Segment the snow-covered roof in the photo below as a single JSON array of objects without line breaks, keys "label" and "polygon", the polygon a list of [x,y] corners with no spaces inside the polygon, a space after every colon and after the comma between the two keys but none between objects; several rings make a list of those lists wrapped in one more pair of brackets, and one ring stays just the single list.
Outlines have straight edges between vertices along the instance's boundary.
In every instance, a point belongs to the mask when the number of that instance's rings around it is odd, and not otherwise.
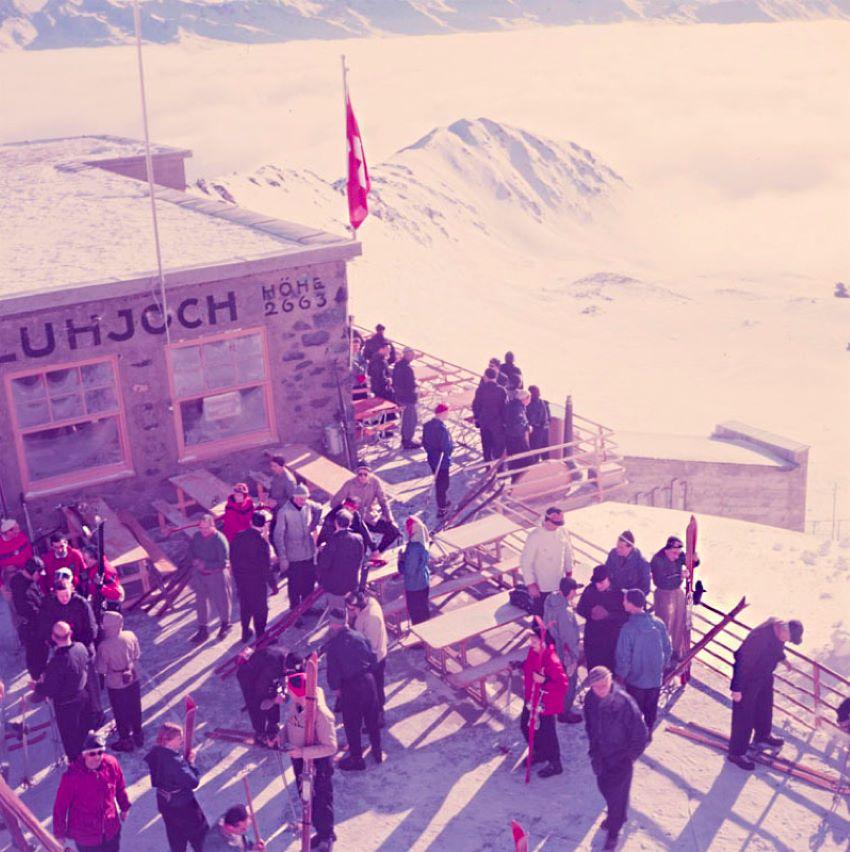
[{"label": "snow-covered roof", "polygon": [[671,460],[755,465],[771,467],[787,467],[787,462],[766,450],[739,439],[722,439],[697,436],[634,432],[626,432],[617,430],[616,441],[622,456]]},{"label": "snow-covered roof", "polygon": [[[116,137],[76,137],[0,145],[0,267],[3,271],[2,300],[24,295],[67,290],[95,282],[147,279],[156,273],[156,260],[147,183],[107,172],[91,162],[143,155],[141,143]],[[225,202],[205,200],[174,189],[156,188],[158,222],[163,263],[166,273],[189,267],[206,267],[295,255],[307,263],[311,253],[338,247],[340,260],[360,254],[359,244],[346,238],[243,210]],[[188,152],[157,145],[151,153],[185,156]]]}]

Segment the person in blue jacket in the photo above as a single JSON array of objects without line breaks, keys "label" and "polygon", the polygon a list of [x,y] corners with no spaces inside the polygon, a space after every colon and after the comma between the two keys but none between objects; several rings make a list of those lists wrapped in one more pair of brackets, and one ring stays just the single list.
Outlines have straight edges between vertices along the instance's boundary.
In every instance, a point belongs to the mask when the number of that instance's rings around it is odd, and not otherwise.
[{"label": "person in blue jacket", "polygon": [[646,598],[642,590],[633,588],[624,593],[624,608],[630,617],[620,631],[616,648],[616,676],[624,684],[627,691],[634,699],[640,709],[651,738],[657,712],[657,707],[665,669],[669,663],[672,651],[670,638],[666,627],[661,620],[646,611]]},{"label": "person in blue jacket", "polygon": [[183,756],[184,741],[182,727],[168,721],[160,726],[155,745],[144,758],[150,770],[152,787],[156,790],[157,804],[165,825],[170,852],[186,852],[189,844],[195,852],[201,852],[209,826],[203,812],[194,795],[194,790],[199,786],[200,774],[194,763],[194,753],[190,753],[188,761]]},{"label": "person in blue jacket", "polygon": [[635,537],[631,530],[625,530],[618,538],[615,548],[609,552],[605,565],[608,570],[612,588],[622,592],[634,588],[640,589],[646,596],[650,592],[650,567],[635,544]]},{"label": "person in blue jacket", "polygon": [[405,594],[410,622],[416,624],[429,620],[430,616],[428,599],[430,583],[428,531],[422,521],[415,517],[409,517],[405,523],[408,542],[404,550],[399,554],[398,569],[404,578]]},{"label": "person in blue jacket", "polygon": [[443,403],[439,403],[434,410],[434,417],[423,426],[422,445],[426,451],[428,463],[435,477],[436,498],[439,516],[445,516],[450,502],[447,498],[450,481],[450,471],[451,457],[454,447],[452,439],[445,422],[449,414],[449,407]]}]

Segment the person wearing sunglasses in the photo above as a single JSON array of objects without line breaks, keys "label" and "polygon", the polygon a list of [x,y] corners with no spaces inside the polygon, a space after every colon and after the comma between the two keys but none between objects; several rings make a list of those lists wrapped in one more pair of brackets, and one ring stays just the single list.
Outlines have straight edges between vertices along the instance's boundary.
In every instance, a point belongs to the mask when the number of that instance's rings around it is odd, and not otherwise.
[{"label": "person wearing sunglasses", "polygon": [[115,757],[105,754],[104,738],[99,734],[89,731],[83,744],[82,753],[68,768],[63,775],[58,788],[53,810],[53,834],[61,844],[70,839],[75,842],[78,852],[116,852],[120,849],[121,827],[131,807],[121,766]]}]

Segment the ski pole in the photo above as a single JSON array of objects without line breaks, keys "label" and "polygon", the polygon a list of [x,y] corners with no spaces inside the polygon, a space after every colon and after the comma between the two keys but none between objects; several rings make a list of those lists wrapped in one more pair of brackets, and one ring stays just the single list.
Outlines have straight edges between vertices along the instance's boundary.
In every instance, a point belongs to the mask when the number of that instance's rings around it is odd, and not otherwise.
[{"label": "ski pole", "polygon": [[28,734],[26,720],[26,693],[20,698],[21,716],[21,727],[22,753],[24,765],[24,776],[21,782],[27,787],[31,786],[29,753],[27,739]]},{"label": "ski pole", "polygon": [[501,742],[499,748],[505,754],[509,753],[510,749],[511,732],[510,727],[513,722],[510,711],[513,697],[513,690],[514,672],[513,668],[509,668],[508,675],[504,713],[505,719],[505,726]]},{"label": "ski pole", "polygon": [[281,776],[289,805],[291,818],[291,826],[294,830],[298,831],[300,827],[300,819],[297,813],[294,802],[291,789],[286,776],[286,769],[281,752],[276,750],[276,753],[280,767]]},{"label": "ski pole", "polygon": [[263,844],[263,840],[259,830],[255,813],[249,784],[247,774],[243,774],[243,782],[245,790],[247,808],[255,837],[256,845]]},{"label": "ski pole", "polygon": [[50,718],[51,732],[51,736],[54,748],[55,766],[58,767],[62,764],[64,755],[64,750],[61,744],[61,739],[59,735],[58,726],[52,701],[48,700],[47,705]]}]

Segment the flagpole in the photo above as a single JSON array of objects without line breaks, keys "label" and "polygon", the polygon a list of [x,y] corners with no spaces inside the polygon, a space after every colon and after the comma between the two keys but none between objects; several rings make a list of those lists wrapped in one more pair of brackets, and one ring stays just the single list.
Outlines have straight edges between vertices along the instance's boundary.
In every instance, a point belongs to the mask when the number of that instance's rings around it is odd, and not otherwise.
[{"label": "flagpole", "polygon": [[141,27],[140,12],[138,0],[133,1],[133,15],[136,40],[137,54],[145,149],[145,157],[150,199],[161,303],[162,319],[165,327],[166,339],[170,345],[170,336],[167,307],[165,279],[162,262],[155,198],[154,179],[151,153],[146,102],[146,98],[142,52]]},{"label": "flagpole", "polygon": [[[347,78],[348,68],[346,62],[346,58],[344,54],[341,55],[344,108],[344,113],[346,124],[346,132],[345,136],[346,140],[345,149],[345,166],[344,173],[346,182],[348,178],[349,162],[349,142],[347,129],[348,111],[348,87]],[[346,227],[347,233],[352,241],[356,239],[356,231],[350,223]]]}]

